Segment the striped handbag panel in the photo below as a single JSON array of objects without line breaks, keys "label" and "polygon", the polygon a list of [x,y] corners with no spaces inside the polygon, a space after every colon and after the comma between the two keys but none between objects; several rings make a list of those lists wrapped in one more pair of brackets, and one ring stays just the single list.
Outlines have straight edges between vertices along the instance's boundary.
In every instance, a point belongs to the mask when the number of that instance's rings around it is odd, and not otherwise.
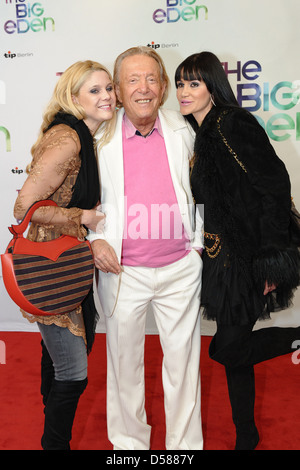
[{"label": "striped handbag panel", "polygon": [[66,251],[55,262],[45,257],[29,255],[22,255],[14,254],[13,259],[15,274],[18,285],[23,294],[33,305],[47,314],[52,315],[62,314],[70,312],[78,307],[88,293],[93,283],[94,266],[92,254],[88,245],[84,242]]}]

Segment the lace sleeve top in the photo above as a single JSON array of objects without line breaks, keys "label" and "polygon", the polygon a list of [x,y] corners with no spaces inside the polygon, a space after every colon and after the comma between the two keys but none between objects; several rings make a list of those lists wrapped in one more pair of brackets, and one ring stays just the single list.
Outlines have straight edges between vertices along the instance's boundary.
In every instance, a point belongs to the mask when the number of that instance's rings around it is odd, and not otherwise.
[{"label": "lace sleeve top", "polygon": [[[72,196],[72,189],[75,183],[81,165],[80,152],[80,141],[76,131],[63,123],[52,128],[46,132],[34,153],[27,178],[17,198],[14,209],[15,219],[22,219],[30,206],[37,201],[47,199],[53,199],[59,206],[41,207],[34,213],[27,237],[31,240],[40,242],[52,240],[64,234],[71,235],[83,239],[86,234],[86,230],[81,224],[82,209],[76,208],[67,208]],[[38,322],[46,324],[54,323],[59,326],[68,327],[73,334],[85,337],[81,306],[75,311],[67,314],[55,316],[34,316],[22,311],[23,315],[31,322]]]}]

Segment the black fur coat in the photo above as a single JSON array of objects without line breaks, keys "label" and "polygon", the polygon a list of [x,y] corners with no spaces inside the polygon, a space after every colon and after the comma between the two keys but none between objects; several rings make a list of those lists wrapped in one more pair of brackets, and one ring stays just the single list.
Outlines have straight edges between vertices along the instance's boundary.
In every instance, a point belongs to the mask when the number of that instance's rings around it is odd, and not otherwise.
[{"label": "black fur coat", "polygon": [[196,203],[204,205],[204,226],[207,231],[221,234],[221,242],[231,258],[235,258],[249,283],[263,291],[265,280],[278,286],[272,297],[274,308],[284,308],[289,305],[294,291],[300,282],[300,261],[299,250],[292,241],[290,220],[291,206],[291,188],[289,176],[283,162],[278,158],[263,128],[252,115],[242,108],[213,108],[208,114],[196,134],[195,149],[195,162],[192,174],[192,188]]}]

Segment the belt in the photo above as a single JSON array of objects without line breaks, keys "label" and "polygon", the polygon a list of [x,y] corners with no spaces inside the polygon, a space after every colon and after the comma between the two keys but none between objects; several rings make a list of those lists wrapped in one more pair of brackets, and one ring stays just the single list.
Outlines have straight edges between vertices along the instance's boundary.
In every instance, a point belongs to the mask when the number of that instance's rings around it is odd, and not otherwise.
[{"label": "belt", "polygon": [[210,247],[209,248],[205,242],[205,248],[208,256],[213,259],[217,257],[221,250],[221,239],[219,235],[206,232],[204,232],[204,238],[209,240],[213,240],[216,242]]}]

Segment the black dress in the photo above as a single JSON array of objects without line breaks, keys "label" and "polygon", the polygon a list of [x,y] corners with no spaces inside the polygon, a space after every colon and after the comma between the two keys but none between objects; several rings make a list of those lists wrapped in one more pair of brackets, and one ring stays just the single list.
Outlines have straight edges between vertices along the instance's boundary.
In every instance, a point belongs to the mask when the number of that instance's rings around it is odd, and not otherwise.
[{"label": "black dress", "polygon": [[220,230],[215,223],[209,209],[209,202],[201,191],[202,185],[199,183],[197,174],[200,169],[201,165],[198,159],[191,174],[191,180],[194,197],[197,204],[204,204],[205,210],[204,220],[205,240],[205,249],[202,256],[203,264],[201,303],[204,318],[211,320],[216,320],[218,325],[253,325],[259,317],[269,318],[268,312],[265,308],[265,300],[263,295],[259,294],[255,285],[247,280],[245,273],[236,259],[231,257],[228,250],[222,241],[216,241],[214,235],[220,234]]},{"label": "black dress", "polygon": [[[205,249],[203,253],[203,268],[201,301],[205,318],[216,320],[218,325],[252,325],[259,319],[270,317],[270,312],[289,306],[295,289],[299,284],[299,253],[296,247],[291,247],[289,240],[289,223],[291,198],[289,178],[284,165],[274,152],[265,133],[254,117],[240,109],[220,110],[213,108],[203,122],[196,135],[194,164],[191,173],[191,183],[195,203],[204,206]],[[264,284],[266,279],[279,285],[275,292],[263,296]],[[292,274],[286,273],[293,264]]]}]

